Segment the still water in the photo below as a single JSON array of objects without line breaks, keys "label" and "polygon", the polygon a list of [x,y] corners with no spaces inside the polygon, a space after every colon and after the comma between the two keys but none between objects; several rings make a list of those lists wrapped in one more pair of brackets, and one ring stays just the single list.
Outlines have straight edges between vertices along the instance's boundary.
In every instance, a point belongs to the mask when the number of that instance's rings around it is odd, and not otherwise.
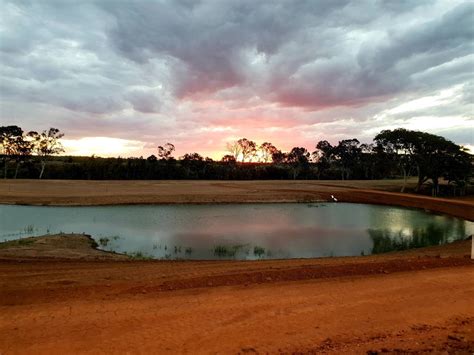
[{"label": "still water", "polygon": [[0,241],[62,232],[69,233],[83,233],[92,235],[100,249],[130,254],[140,257],[151,257],[161,259],[252,259],[297,258],[364,255],[446,243],[474,234],[474,223],[447,216],[433,214],[420,210],[372,205],[340,203],[299,204],[288,204],[176,205],[75,207],[48,207],[0,205]]}]

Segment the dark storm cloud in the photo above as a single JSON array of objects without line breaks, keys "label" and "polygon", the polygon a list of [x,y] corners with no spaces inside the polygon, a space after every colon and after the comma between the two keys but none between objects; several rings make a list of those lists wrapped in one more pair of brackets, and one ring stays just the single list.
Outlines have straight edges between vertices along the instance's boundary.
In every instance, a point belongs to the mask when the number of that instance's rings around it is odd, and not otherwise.
[{"label": "dark storm cloud", "polygon": [[145,90],[141,89],[134,89],[127,93],[125,97],[133,106],[134,110],[144,113],[151,113],[159,111],[160,104],[160,100],[156,93],[152,91]]},{"label": "dark storm cloud", "polygon": [[408,81],[412,74],[424,71],[463,56],[473,53],[474,23],[474,3],[465,3],[456,7],[437,19],[425,22],[394,33],[388,33],[388,37],[380,44],[362,46],[358,57],[358,61],[363,73],[370,77],[374,77],[374,82],[380,82],[381,77],[387,76],[393,79],[403,78]]},{"label": "dark storm cloud", "polygon": [[[242,1],[238,2],[211,1],[205,2],[132,2],[116,6],[108,2],[101,3],[102,9],[116,17],[116,24],[109,31],[111,44],[120,54],[137,63],[144,63],[152,58],[163,57],[173,70],[175,80],[169,85],[179,97],[203,93],[208,94],[230,87],[249,86],[248,95],[255,93],[282,104],[319,108],[337,105],[357,105],[373,100],[384,100],[389,95],[416,88],[420,84],[414,82],[412,76],[472,52],[473,27],[472,22],[474,3],[461,4],[433,18],[422,18],[407,27],[404,21],[393,21],[391,17],[401,17],[420,6],[430,6],[430,3],[402,1],[371,1],[351,3],[347,1],[298,1],[266,2]],[[256,78],[251,68],[254,64],[246,53],[264,61]],[[365,32],[374,32],[374,36],[363,36]]]},{"label": "dark storm cloud", "polygon": [[[345,119],[346,126],[337,129],[341,132],[353,132],[355,137],[362,128],[357,122],[369,122],[377,117],[381,126],[389,126],[391,122],[404,122],[424,114],[442,118],[444,114],[472,117],[472,81],[474,49],[474,3],[469,1],[366,0],[238,1],[160,1],[1,1],[2,11],[0,19],[0,98],[3,103],[0,119],[4,121],[15,119],[26,122],[47,121],[49,117],[36,117],[40,113],[64,122],[63,127],[74,135],[86,132],[88,125],[95,127],[103,134],[119,135],[115,127],[134,127],[127,131],[136,139],[146,140],[151,131],[164,132],[171,137],[180,137],[187,132],[199,133],[202,127],[219,126],[238,134],[253,121],[258,129],[284,127],[295,130],[302,126]],[[443,105],[407,113],[400,111],[391,114],[390,109],[407,101],[433,96],[452,87],[459,87],[459,96]]]},{"label": "dark storm cloud", "polygon": [[[318,58],[302,66],[280,87],[276,87],[277,98],[287,104],[305,105],[317,107],[324,107],[336,105],[352,105],[374,100],[384,100],[389,95],[393,95],[403,91],[413,90],[422,83],[414,81],[412,76],[426,71],[437,66],[465,56],[473,52],[473,40],[474,35],[473,16],[474,2],[460,5],[437,19],[414,25],[407,28],[400,27],[395,31],[389,28],[379,40],[372,38],[361,43],[359,48],[355,48],[357,55],[353,57],[349,56],[350,49],[337,53],[329,58]],[[443,86],[447,76],[437,77]],[[469,71],[463,70],[465,74],[470,75]],[[335,37],[342,41],[343,37]]]},{"label": "dark storm cloud", "polygon": [[245,1],[173,2],[138,2],[122,3],[120,7],[108,2],[101,3],[102,9],[116,16],[116,25],[109,33],[113,46],[124,56],[138,63],[143,63],[157,56],[167,59],[174,68],[178,80],[175,88],[178,95],[183,96],[200,92],[210,92],[245,83],[245,63],[242,59],[242,51],[255,49],[256,52],[271,55],[276,54],[282,45],[293,40],[293,36],[307,24],[314,22],[320,22],[331,13],[346,5],[347,1],[308,1],[258,2],[247,0]]}]

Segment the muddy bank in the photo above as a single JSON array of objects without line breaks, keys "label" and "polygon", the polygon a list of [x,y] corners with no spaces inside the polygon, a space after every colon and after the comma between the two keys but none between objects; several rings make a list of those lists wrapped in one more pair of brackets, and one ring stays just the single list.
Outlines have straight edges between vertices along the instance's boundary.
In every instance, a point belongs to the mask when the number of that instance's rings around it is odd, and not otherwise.
[{"label": "muddy bank", "polygon": [[[216,269],[212,276],[208,275],[202,277],[194,273],[178,280],[169,280],[159,285],[155,290],[162,291],[173,289],[181,289],[271,282],[305,280],[346,276],[357,276],[429,269],[433,268],[463,266],[474,265],[470,258],[471,239],[456,241],[449,244],[366,256],[299,259],[282,259],[249,261],[227,260],[140,260],[132,256],[99,250],[97,244],[90,236],[81,234],[59,234],[36,237],[31,237],[0,243],[0,262],[55,262],[59,263],[80,262],[116,262],[117,267],[124,266],[120,262],[135,262],[142,266],[152,264],[157,268],[161,268],[163,264],[169,264],[176,268],[200,268],[204,266]],[[229,270],[233,270],[232,275],[225,274]]]},{"label": "muddy bank", "polygon": [[47,260],[50,259],[59,259],[68,260],[72,259],[81,260],[122,260],[129,259],[125,255],[97,250],[97,244],[91,236],[83,234],[58,234],[36,237],[28,237],[0,243],[0,259],[20,260],[37,259]]}]

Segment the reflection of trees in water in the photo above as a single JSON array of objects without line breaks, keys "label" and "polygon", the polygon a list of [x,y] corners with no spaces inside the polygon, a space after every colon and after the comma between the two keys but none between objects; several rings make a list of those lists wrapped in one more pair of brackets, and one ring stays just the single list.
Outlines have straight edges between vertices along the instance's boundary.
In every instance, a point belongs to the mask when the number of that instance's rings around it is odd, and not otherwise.
[{"label": "reflection of trees in water", "polygon": [[[453,231],[452,226],[442,226],[438,224],[432,223],[426,226],[413,229],[411,236],[403,235],[402,231],[394,232],[393,230],[385,229],[368,229],[368,232],[373,242],[372,254],[423,247],[443,244],[449,241],[453,235]],[[460,226],[454,229],[455,237],[460,238],[464,236],[465,228],[459,228]]]},{"label": "reflection of trees in water", "polygon": [[253,256],[257,258],[271,258],[274,254],[269,250],[257,245],[252,248],[249,243],[248,244],[232,245],[217,245],[213,247],[213,255],[222,258],[229,258],[246,259],[249,255],[253,253]]}]

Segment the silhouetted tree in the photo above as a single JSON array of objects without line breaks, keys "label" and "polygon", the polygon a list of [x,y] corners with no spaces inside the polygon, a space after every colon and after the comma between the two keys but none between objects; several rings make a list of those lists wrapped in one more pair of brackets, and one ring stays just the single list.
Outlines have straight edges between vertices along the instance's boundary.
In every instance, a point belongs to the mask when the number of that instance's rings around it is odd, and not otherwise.
[{"label": "silhouetted tree", "polygon": [[278,150],[274,145],[268,142],[265,142],[260,145],[259,150],[260,151],[262,155],[261,156],[262,160],[266,163],[271,162],[273,154],[277,152]]},{"label": "silhouetted tree", "polygon": [[294,147],[288,154],[286,158],[286,162],[292,166],[293,175],[293,179],[295,179],[301,171],[307,169],[309,166],[309,160],[310,154],[305,148],[301,147]]},{"label": "silhouetted tree", "polygon": [[227,154],[229,155],[224,155],[221,160],[222,162],[231,163],[236,163],[236,159],[235,156],[231,155]]},{"label": "silhouetted tree", "polygon": [[449,175],[449,169],[458,163],[465,163],[462,165],[466,176],[469,176],[472,168],[470,159],[462,159],[464,151],[460,146],[442,137],[424,132],[418,132],[418,140],[415,145],[416,149],[415,159],[419,172],[418,183],[416,189],[418,192],[423,183],[429,179],[433,182],[432,193],[436,197],[439,193],[439,178]]},{"label": "silhouetted tree", "polygon": [[401,128],[393,130],[385,130],[376,135],[374,140],[376,144],[386,155],[390,159],[396,162],[403,177],[404,183],[401,189],[401,193],[405,191],[407,179],[415,165],[415,159],[416,143],[418,139],[418,135],[416,131],[412,131]]},{"label": "silhouetted tree", "polygon": [[158,151],[158,156],[163,160],[168,160],[172,158],[172,154],[175,150],[175,146],[174,145],[170,143],[167,143],[163,146],[159,146],[157,147]]},{"label": "silhouetted tree", "polygon": [[59,129],[53,128],[48,129],[50,130],[44,131],[40,134],[34,131],[29,132],[28,135],[31,139],[33,152],[40,158],[41,168],[39,178],[42,179],[48,157],[65,152],[60,140],[65,134],[60,133]]},{"label": "silhouetted tree", "polygon": [[7,172],[8,160],[15,160],[16,162],[15,174],[14,177],[17,178],[18,169],[23,157],[31,154],[31,145],[29,141],[25,140],[24,136],[23,131],[20,127],[12,125],[13,126],[4,126],[0,127],[0,145],[2,152],[4,163],[4,178],[7,179]]},{"label": "silhouetted tree", "polygon": [[275,164],[280,164],[285,163],[285,162],[287,158],[287,154],[278,150],[272,154],[272,162]]},{"label": "silhouetted tree", "polygon": [[242,162],[243,162],[248,158],[250,162],[255,155],[256,153],[256,143],[252,141],[245,138],[243,138],[238,140],[238,144],[240,147],[240,153],[242,156]]},{"label": "silhouetted tree", "polygon": [[466,180],[470,174],[472,167],[471,161],[472,157],[468,154],[458,145],[440,136],[424,132],[407,130],[399,128],[392,131],[388,130],[380,132],[375,138],[376,143],[388,154],[393,154],[404,174],[404,178],[412,165],[416,168],[418,179],[417,185],[414,191],[419,191],[422,185],[427,181],[431,179],[432,183],[432,195],[438,195],[439,191],[439,177],[454,178],[454,174],[451,173],[452,169],[456,169],[456,179],[462,176],[461,180]]},{"label": "silhouetted tree", "polygon": [[471,176],[472,170],[472,165],[473,157],[465,149],[461,148],[462,149],[455,153],[446,161],[445,173],[443,177],[453,186],[453,195],[456,196],[457,189],[459,191],[459,195],[461,196],[465,195],[467,185]]},{"label": "silhouetted tree", "polygon": [[328,141],[324,140],[318,142],[316,146],[316,150],[312,153],[313,159],[316,163],[318,178],[322,177],[321,176],[322,172],[326,171],[331,168],[333,162],[334,156],[334,148]]},{"label": "silhouetted tree", "polygon": [[32,153],[33,146],[32,142],[28,140],[25,136],[25,135],[20,136],[22,137],[18,137],[16,144],[16,152],[15,157],[16,165],[15,169],[14,178],[15,180],[17,178],[20,165],[24,163],[28,157],[30,157]]},{"label": "silhouetted tree", "polygon": [[342,180],[349,179],[351,174],[355,167],[359,162],[360,155],[361,151],[359,144],[360,143],[356,138],[351,139],[339,141],[339,143],[334,149],[334,154],[340,166],[341,172],[341,176]]},{"label": "silhouetted tree", "polygon": [[200,154],[196,153],[188,153],[181,157],[182,162],[183,161],[204,161],[204,159]]},{"label": "silhouetted tree", "polygon": [[202,175],[205,175],[205,170],[206,162],[200,154],[196,153],[188,153],[182,156],[180,161],[182,166],[186,169],[186,174],[188,178],[198,178]]},{"label": "silhouetted tree", "polygon": [[157,161],[157,157],[156,156],[152,154],[152,156],[151,154],[148,158],[147,156],[147,161],[151,162],[155,162]]},{"label": "silhouetted tree", "polygon": [[227,150],[230,154],[230,155],[234,157],[234,158],[236,162],[239,158],[239,157],[241,154],[242,149],[238,141],[231,141],[233,142],[228,142],[226,145]]},{"label": "silhouetted tree", "polygon": [[368,144],[364,143],[360,145],[360,150],[361,152],[359,156],[360,168],[363,172],[363,177],[366,179],[371,179],[373,176],[375,165],[376,160],[374,158],[374,148],[373,144]]}]

